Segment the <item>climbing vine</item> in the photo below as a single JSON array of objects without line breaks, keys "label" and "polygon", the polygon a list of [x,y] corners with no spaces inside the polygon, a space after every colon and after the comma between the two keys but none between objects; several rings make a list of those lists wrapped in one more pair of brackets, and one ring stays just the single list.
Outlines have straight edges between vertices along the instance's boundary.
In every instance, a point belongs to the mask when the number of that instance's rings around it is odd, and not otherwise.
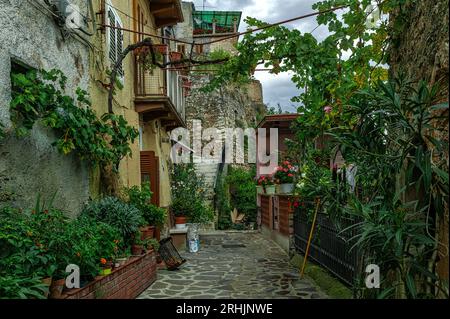
[{"label": "climbing vine", "polygon": [[[313,4],[313,9],[323,12],[316,17],[319,25],[327,26],[330,35],[320,41],[311,34],[280,26],[267,27],[267,23],[251,18],[246,21],[248,25],[262,31],[246,34],[237,47],[238,55],[223,66],[208,87],[213,88],[240,75],[250,74],[255,67],[262,64],[274,74],[292,72],[292,79],[301,93],[292,100],[299,103],[295,145],[302,172],[298,188],[303,197],[321,197],[325,212],[334,219],[355,218],[358,222],[353,228],[356,235],[351,241],[353,249],[358,248],[364,252],[364,265],[374,263],[380,266],[382,279],[381,290],[368,290],[363,287],[357,293],[358,297],[391,298],[428,298],[443,294],[448,297],[448,285],[436,275],[437,248],[448,251],[448,247],[439,241],[438,226],[448,210],[448,165],[444,159],[449,148],[435,138],[442,126],[432,125],[438,119],[448,117],[448,103],[440,105],[439,88],[426,82],[412,83],[399,74],[388,74],[389,51],[396,45],[395,41],[402,36],[407,11],[416,0],[327,0]],[[339,150],[348,166],[356,167],[352,192],[346,184],[341,190],[335,175],[337,167],[329,171],[329,159]],[[339,12],[329,10],[344,5],[345,9]]]},{"label": "climbing vine", "polygon": [[12,100],[10,105],[11,116],[17,136],[26,136],[38,121],[46,127],[54,129],[57,133],[57,139],[53,144],[63,154],[75,153],[82,159],[102,166],[113,165],[117,167],[123,157],[131,154],[130,144],[139,136],[137,130],[129,125],[123,116],[119,116],[111,113],[98,118],[91,106],[87,96],[87,92],[79,88],[75,92],[75,98],[64,94],[66,88],[67,78],[60,70],[47,71],[43,70],[33,70],[24,74],[20,73],[12,75]]}]

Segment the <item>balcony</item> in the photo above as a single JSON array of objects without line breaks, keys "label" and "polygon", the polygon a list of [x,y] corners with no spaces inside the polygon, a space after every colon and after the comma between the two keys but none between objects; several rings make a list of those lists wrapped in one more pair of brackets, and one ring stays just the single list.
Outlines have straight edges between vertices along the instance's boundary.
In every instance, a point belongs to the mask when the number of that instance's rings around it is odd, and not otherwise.
[{"label": "balcony", "polygon": [[161,120],[161,125],[168,130],[179,127],[186,127],[185,121],[186,117],[185,106],[185,94],[183,86],[183,78],[179,71],[167,70],[162,70],[159,68],[150,71],[144,69],[143,65],[135,58],[135,102],[136,112],[143,115],[144,122],[159,119]]}]

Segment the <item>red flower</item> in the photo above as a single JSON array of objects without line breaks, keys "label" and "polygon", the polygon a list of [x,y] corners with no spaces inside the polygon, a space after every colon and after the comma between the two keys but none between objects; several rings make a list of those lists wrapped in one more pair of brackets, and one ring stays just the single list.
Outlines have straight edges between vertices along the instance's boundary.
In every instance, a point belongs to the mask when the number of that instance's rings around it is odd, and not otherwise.
[{"label": "red flower", "polygon": [[108,262],[107,261],[105,258],[101,258],[100,261],[101,264],[104,265]]}]

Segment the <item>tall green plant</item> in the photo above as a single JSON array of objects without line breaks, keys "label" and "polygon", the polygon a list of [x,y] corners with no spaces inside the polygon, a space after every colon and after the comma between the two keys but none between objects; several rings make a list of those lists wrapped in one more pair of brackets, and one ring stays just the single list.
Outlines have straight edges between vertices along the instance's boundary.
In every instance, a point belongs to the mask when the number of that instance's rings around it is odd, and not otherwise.
[{"label": "tall green plant", "polygon": [[448,207],[448,168],[444,157],[448,152],[448,145],[443,141],[436,139],[441,130],[437,122],[448,116],[448,104],[439,104],[439,84],[431,86],[424,82],[414,84],[402,76],[387,83],[380,83],[375,88],[363,91],[353,98],[347,112],[357,123],[352,127],[339,127],[331,131],[346,160],[357,165],[356,183],[361,187],[359,192],[352,196],[348,212],[363,220],[357,227],[358,231],[356,245],[363,248],[370,253],[369,257],[382,266],[384,282],[383,290],[377,296],[406,298],[433,297],[447,289],[435,274],[438,243],[436,222],[445,216],[445,207]]},{"label": "tall green plant", "polygon": [[130,243],[140,226],[144,224],[144,221],[140,210],[134,206],[126,203],[115,197],[107,197],[100,200],[91,202],[85,207],[82,213],[82,216],[86,216],[94,220],[108,224],[118,230],[124,243]]},{"label": "tall green plant", "polygon": [[76,99],[64,94],[68,78],[59,70],[41,71],[32,70],[25,74],[20,73],[12,74],[12,99],[10,104],[11,116],[18,136],[23,136],[29,133],[37,121],[47,127],[57,130],[57,140],[53,143],[61,153],[67,154],[74,152],[82,159],[86,159],[93,163],[104,165],[113,164],[117,166],[121,159],[131,153],[130,145],[138,135],[138,131],[129,125],[124,117],[111,114],[106,114],[99,118],[91,108],[91,104],[87,97],[87,92],[78,88],[75,93]]}]

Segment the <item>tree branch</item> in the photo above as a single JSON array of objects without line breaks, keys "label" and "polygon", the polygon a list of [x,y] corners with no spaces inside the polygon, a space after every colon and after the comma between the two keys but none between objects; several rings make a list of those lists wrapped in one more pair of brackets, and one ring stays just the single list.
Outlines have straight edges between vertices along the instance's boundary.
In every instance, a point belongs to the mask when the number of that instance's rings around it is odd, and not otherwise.
[{"label": "tree branch", "polygon": [[207,60],[201,61],[195,60],[191,58],[182,59],[177,61],[171,61],[163,63],[160,63],[157,61],[153,42],[151,38],[147,38],[143,40],[134,44],[128,46],[121,54],[116,62],[110,75],[110,81],[108,99],[108,111],[110,114],[114,114],[113,109],[113,98],[115,89],[115,85],[118,71],[122,65],[123,61],[129,53],[139,48],[145,47],[149,47],[152,60],[152,64],[158,67],[163,69],[171,65],[175,66],[183,64],[188,63],[199,65],[213,64],[217,64],[227,62],[229,58],[218,59],[214,60]]}]

